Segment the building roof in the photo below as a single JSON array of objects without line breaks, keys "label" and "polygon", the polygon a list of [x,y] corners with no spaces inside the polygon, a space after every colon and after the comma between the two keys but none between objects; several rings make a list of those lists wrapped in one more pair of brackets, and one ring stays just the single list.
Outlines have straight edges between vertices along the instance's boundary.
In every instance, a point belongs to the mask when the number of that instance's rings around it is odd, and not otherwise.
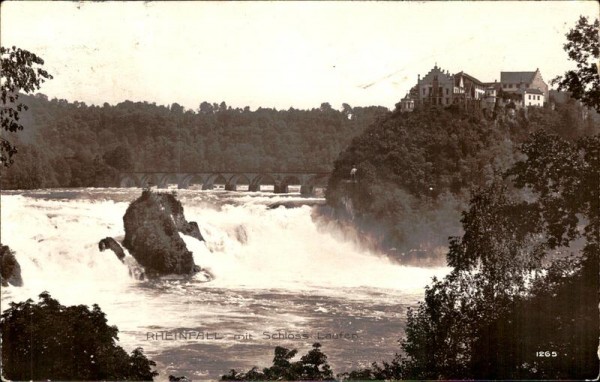
[{"label": "building roof", "polygon": [[497,82],[485,82],[483,83],[486,88],[487,89],[491,89],[500,90],[501,88],[501,83]]},{"label": "building roof", "polygon": [[529,88],[525,90],[525,93],[533,94],[537,94],[542,95],[545,93],[539,89]]},{"label": "building roof", "polygon": [[408,93],[411,98],[417,98],[419,97],[419,93],[418,86],[416,85],[409,90],[409,93]]},{"label": "building roof", "polygon": [[420,78],[423,82],[432,81],[434,76],[438,76],[439,80],[443,79],[446,81],[452,81],[452,77],[448,70],[445,71],[436,64],[426,75],[421,78]]},{"label": "building roof", "polygon": [[501,83],[519,83],[521,82],[526,83],[530,83],[533,81],[536,71],[532,72],[501,72]]},{"label": "building roof", "polygon": [[474,77],[462,71],[455,75],[455,84],[458,85],[460,81],[460,77],[462,76],[471,81],[477,85],[484,86],[484,84],[480,81]]}]

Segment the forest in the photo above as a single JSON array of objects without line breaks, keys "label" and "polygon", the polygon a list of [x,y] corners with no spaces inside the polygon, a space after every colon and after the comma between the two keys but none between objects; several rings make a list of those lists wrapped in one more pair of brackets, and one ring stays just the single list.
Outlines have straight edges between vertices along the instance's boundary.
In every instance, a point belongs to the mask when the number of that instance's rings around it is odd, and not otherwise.
[{"label": "forest", "polygon": [[241,171],[330,171],[332,163],[342,149],[357,135],[379,117],[389,112],[388,108],[373,106],[356,108],[344,103],[339,111],[326,102],[310,110],[281,110],[262,108],[252,111],[248,108],[233,108],[224,102],[214,103],[202,102],[196,110],[188,110],[176,103],[169,106],[127,101],[112,106],[106,103],[101,106],[55,99],[50,100],[43,94],[29,95],[21,94],[19,100],[30,108],[22,113],[20,121],[26,128],[17,133],[5,132],[18,149],[11,167],[2,169],[1,189],[27,189],[49,187],[104,187],[115,186],[117,172],[134,171],[211,171],[218,170]]}]

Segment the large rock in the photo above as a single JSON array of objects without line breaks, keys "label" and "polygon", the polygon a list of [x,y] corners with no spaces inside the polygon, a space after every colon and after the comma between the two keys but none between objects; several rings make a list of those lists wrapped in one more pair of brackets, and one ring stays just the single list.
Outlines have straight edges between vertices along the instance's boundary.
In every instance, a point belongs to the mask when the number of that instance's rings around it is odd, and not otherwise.
[{"label": "large rock", "polygon": [[199,271],[200,267],[194,264],[193,256],[178,233],[181,232],[203,241],[196,222],[186,222],[182,205],[173,195],[164,193],[154,193],[146,189],[139,198],[130,204],[123,218],[124,222],[125,234],[123,245],[131,254],[145,269],[147,275],[165,275],[170,274],[191,275]]},{"label": "large rock", "polygon": [[15,257],[14,252],[7,246],[0,244],[0,281],[2,286],[7,287],[9,284],[15,286],[22,286],[23,282],[21,274],[21,269],[19,264]]}]

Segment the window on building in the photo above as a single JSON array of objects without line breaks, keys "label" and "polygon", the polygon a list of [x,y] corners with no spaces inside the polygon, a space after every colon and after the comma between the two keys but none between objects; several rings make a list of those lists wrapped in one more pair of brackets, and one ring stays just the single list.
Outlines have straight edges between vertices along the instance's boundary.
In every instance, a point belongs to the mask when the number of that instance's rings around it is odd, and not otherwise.
[{"label": "window on building", "polygon": [[531,100],[531,95],[528,95],[528,99]]},{"label": "window on building", "polygon": [[540,100],[540,96],[538,94],[537,99]]},{"label": "window on building", "polygon": [[449,95],[449,88],[446,88],[446,95]]},{"label": "window on building", "polygon": [[424,87],[423,89],[423,95],[427,94],[426,93],[426,89]]},{"label": "window on building", "polygon": [[502,84],[503,89],[504,88],[507,88],[507,84]]}]

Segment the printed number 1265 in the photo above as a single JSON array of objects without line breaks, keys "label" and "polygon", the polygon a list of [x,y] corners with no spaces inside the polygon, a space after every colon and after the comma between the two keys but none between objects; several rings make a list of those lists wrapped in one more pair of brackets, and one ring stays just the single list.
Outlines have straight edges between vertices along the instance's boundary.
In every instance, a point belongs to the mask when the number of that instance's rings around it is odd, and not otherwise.
[{"label": "printed number 1265", "polygon": [[551,351],[540,351],[536,352],[536,357],[557,357],[557,352],[555,351],[549,352]]}]

